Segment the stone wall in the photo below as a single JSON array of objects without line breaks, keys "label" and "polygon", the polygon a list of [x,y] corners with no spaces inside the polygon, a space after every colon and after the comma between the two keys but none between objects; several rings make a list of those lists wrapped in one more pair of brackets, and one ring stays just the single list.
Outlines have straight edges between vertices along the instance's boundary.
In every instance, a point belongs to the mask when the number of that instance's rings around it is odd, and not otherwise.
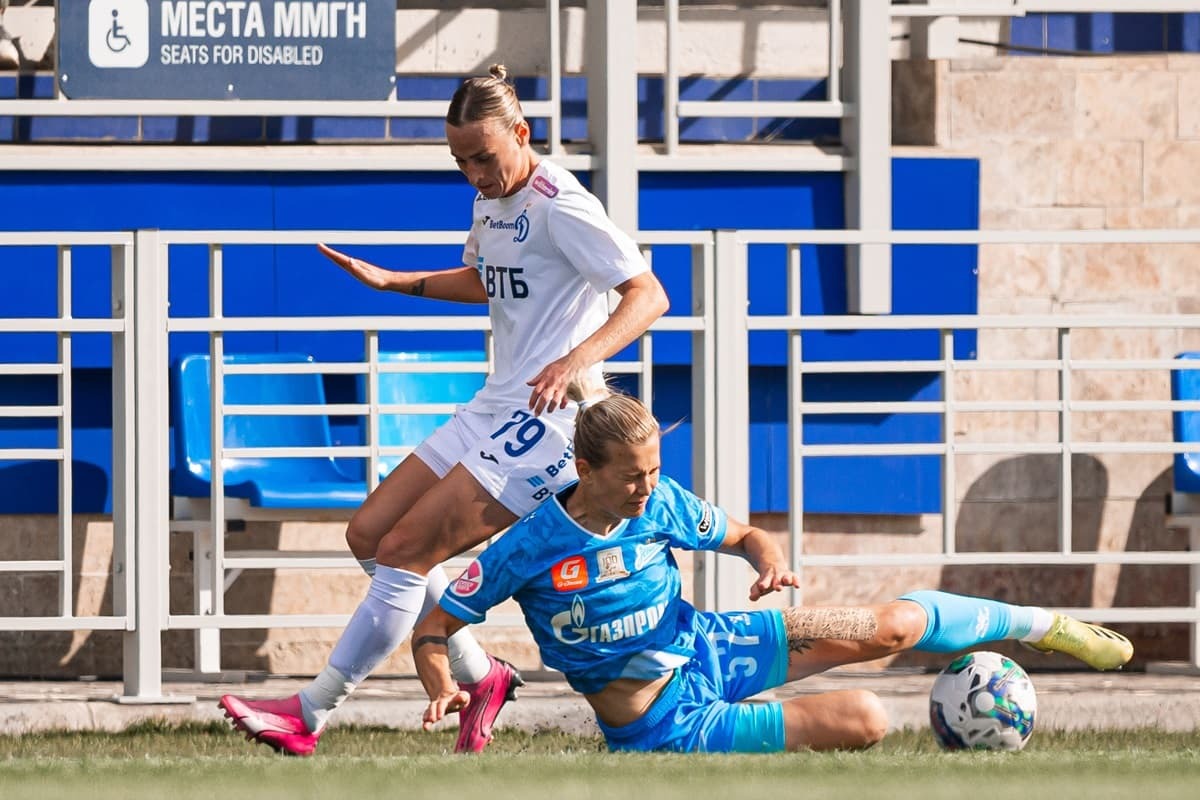
[{"label": "stone wall", "polygon": [[[983,230],[1200,228],[1200,56],[1172,55],[1087,58],[1012,58],[896,63],[894,74],[894,136],[897,146],[921,147],[923,152],[974,156],[981,162],[980,219]],[[1200,245],[1110,245],[1035,244],[981,246],[979,254],[979,312],[985,314],[1193,314],[1200,311]],[[1169,455],[1100,454],[1074,456],[1074,545],[1077,550],[1179,550],[1187,548],[1185,534],[1165,526],[1165,502],[1172,481]],[[957,528],[960,550],[975,546],[1054,549],[1058,462],[1056,456],[959,457],[957,477],[962,507]],[[1186,568],[1103,566],[1084,569],[982,569],[969,571],[960,584],[990,594],[1020,593],[1022,600],[1087,606],[1188,605]],[[1200,331],[1076,331],[1071,342],[1073,358],[1170,358],[1182,350],[1200,348]],[[1169,412],[1076,412],[1071,432],[1074,441],[1172,440]],[[1077,372],[1072,397],[1077,400],[1166,400],[1170,397],[1167,371]],[[1057,441],[1057,414],[1029,413],[961,416],[957,435],[960,441]],[[1056,400],[1059,392],[1055,372],[963,374],[955,387],[961,399]],[[1056,358],[1056,341],[1052,331],[980,331],[978,358]],[[1120,626],[1137,639],[1141,658],[1181,658],[1187,640],[1183,626]]]}]

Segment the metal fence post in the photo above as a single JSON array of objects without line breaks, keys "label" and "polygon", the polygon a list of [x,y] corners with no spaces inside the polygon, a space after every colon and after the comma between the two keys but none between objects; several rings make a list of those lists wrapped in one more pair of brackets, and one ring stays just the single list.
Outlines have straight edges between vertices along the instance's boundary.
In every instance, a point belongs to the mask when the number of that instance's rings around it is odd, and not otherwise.
[{"label": "metal fence post", "polygon": [[[845,175],[846,228],[877,232],[889,231],[892,227],[891,134],[891,61],[889,53],[890,19],[886,5],[864,0],[849,0],[844,6],[845,70],[843,90],[847,101],[854,104],[855,113],[843,122],[842,131],[846,148],[853,157],[853,166]],[[852,314],[887,314],[891,312],[891,246],[884,242],[873,241],[847,246],[846,251],[848,307]]]},{"label": "metal fence post", "polygon": [[167,268],[166,249],[157,230],[140,230],[135,233],[133,265],[133,303],[124,309],[132,330],[133,376],[124,376],[124,387],[132,389],[132,412],[127,411],[125,419],[133,427],[114,432],[114,438],[123,436],[124,458],[132,458],[133,489],[125,494],[131,502],[123,523],[133,531],[133,564],[134,606],[132,610],[132,629],[126,633],[124,644],[124,694],[116,699],[122,703],[192,702],[193,698],[163,696],[162,687],[162,636],[168,612],[168,560],[169,515],[166,480],[169,470],[169,450],[165,433],[168,416],[167,353]]},{"label": "metal fence post", "polygon": [[637,79],[636,60],[624,54],[636,51],[637,25],[637,3],[630,0],[588,0],[586,7],[586,55],[588,74],[588,134],[598,161],[593,168],[593,190],[605,205],[611,219],[622,229],[631,234],[638,230],[637,111]]},{"label": "metal fence post", "polygon": [[[721,377],[714,384],[714,409],[720,424],[715,426],[714,437],[709,446],[713,465],[715,492],[709,499],[735,518],[746,522],[749,517],[749,375],[747,246],[734,231],[718,231],[716,235],[715,258],[713,329],[710,333],[714,347],[714,375]],[[698,580],[697,604],[707,610],[730,610],[744,607],[748,601],[748,591],[752,574],[744,562],[707,553],[703,562],[703,580]]]}]

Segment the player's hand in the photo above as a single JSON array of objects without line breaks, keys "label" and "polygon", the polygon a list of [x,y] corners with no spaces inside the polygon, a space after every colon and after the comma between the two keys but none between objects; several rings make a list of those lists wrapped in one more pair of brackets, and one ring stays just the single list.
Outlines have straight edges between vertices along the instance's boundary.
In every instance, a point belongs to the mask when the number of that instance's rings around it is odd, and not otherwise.
[{"label": "player's hand", "polygon": [[316,246],[320,252],[359,281],[372,288],[380,290],[390,288],[394,274],[391,270],[387,270],[365,261],[355,258],[319,242]]},{"label": "player's hand", "polygon": [[799,576],[785,565],[771,565],[760,571],[758,578],[750,587],[750,600],[755,601],[768,594],[782,590],[785,586],[800,587]]},{"label": "player's hand", "polygon": [[432,730],[433,726],[448,714],[460,711],[470,703],[470,695],[461,689],[441,694],[436,698],[431,700],[423,715],[423,729],[427,731]]},{"label": "player's hand", "polygon": [[527,383],[532,389],[528,407],[538,416],[544,411],[550,413],[566,407],[572,401],[569,395],[569,387],[583,385],[589,365],[576,364],[569,354],[550,363]]}]

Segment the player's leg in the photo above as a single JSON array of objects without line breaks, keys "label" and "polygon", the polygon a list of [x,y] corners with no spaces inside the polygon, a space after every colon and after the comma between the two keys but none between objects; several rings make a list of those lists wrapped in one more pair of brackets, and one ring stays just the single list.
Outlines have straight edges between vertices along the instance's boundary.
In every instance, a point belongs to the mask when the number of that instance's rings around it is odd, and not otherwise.
[{"label": "player's leg", "polygon": [[888,728],[888,716],[877,695],[867,690],[841,690],[819,694],[793,698],[782,703],[782,710],[786,749],[790,751],[805,750],[860,749],[872,746],[884,737]]},{"label": "player's leg", "polygon": [[[419,617],[432,606],[425,573],[452,555],[486,540],[514,522],[517,516],[499,504],[460,466],[428,490],[381,541],[379,562],[366,596],[360,603],[320,674],[297,695],[283,700],[253,701],[226,694],[219,703],[236,727],[255,740],[294,755],[311,755],[330,716],[349,696],[360,682],[408,636]],[[506,666],[486,655],[490,672],[496,671],[500,682],[508,675]],[[390,565],[404,558],[410,569]]]},{"label": "player's leg", "polygon": [[419,618],[430,609],[437,598],[430,597],[427,574],[446,559],[480,543],[512,524],[517,516],[502,506],[461,466],[454,467],[447,476],[429,489],[383,538],[378,549],[378,563],[370,587],[329,658],[328,666],[312,685],[301,692],[306,720],[319,731],[332,711],[342,703],[349,692],[397,648],[409,634]]},{"label": "player's leg", "polygon": [[[572,408],[534,418],[525,408],[511,409],[493,419],[487,435],[467,449],[456,469],[466,471],[503,507],[519,517],[532,511],[552,494],[576,479],[572,443],[576,410]],[[455,752],[481,752],[491,740],[493,724],[504,704],[515,697],[516,688],[524,684],[521,676],[511,665],[488,656],[489,668],[485,675],[464,680],[456,672],[454,676],[471,697],[470,703],[459,712],[459,732]],[[392,553],[397,563],[417,560],[421,553]],[[479,542],[451,544],[458,552]],[[430,573],[430,586],[435,585],[436,571]]]},{"label": "player's leg", "polygon": [[414,452],[408,456],[370,493],[364,502],[354,513],[347,527],[346,540],[351,552],[363,565],[364,571],[372,574],[378,547],[383,538],[412,507],[422,495],[438,482],[441,476]]},{"label": "player's leg", "polygon": [[[413,508],[421,497],[438,485],[464,453],[491,430],[492,416],[463,409],[425,440],[370,496],[350,524],[346,539],[366,572],[372,577],[372,586],[364,603],[371,603],[371,595],[388,592],[376,582],[377,565],[375,556],[380,543]],[[258,740],[287,753],[306,755],[312,752],[331,711],[342,703],[358,683],[350,677],[358,671],[347,667],[345,658],[333,659],[300,694],[280,700],[254,701],[230,695],[222,698],[219,704],[236,727]],[[465,627],[449,642],[456,679],[469,684],[485,678],[492,669],[493,661]],[[426,611],[436,603],[447,579],[439,566],[431,570],[432,586],[424,576],[401,591],[409,591],[408,604]],[[362,637],[350,636],[352,642]],[[508,524],[506,519],[496,525]]]},{"label": "player's leg", "polygon": [[1129,661],[1133,654],[1133,647],[1127,638],[1112,630],[1080,621],[1066,615],[1034,606],[1018,606],[992,600],[924,589],[904,595],[899,600],[921,605],[928,617],[927,631],[913,649],[934,652],[954,652],[986,642],[1005,639],[1021,641],[1040,651],[1066,653],[1099,670],[1117,669]]},{"label": "player's leg", "polygon": [[787,668],[786,680],[791,682],[838,666],[877,659],[912,648],[921,638],[927,627],[927,614],[917,603],[896,600],[882,605],[845,607],[801,606],[784,609],[782,615]]},{"label": "player's leg", "polygon": [[840,665],[872,660],[909,649],[930,652],[954,652],[992,641],[1019,640],[1040,648],[1070,654],[1099,670],[1119,667],[1132,656],[1132,646],[1120,634],[1036,607],[1013,605],[993,600],[922,589],[880,606],[848,607],[794,607],[783,611],[788,647],[788,680],[794,680]]},{"label": "player's leg", "polygon": [[[374,577],[377,564],[376,553],[383,538],[429,489],[445,476],[484,432],[490,431],[491,416],[463,409],[427,438],[381,482],[352,517],[346,535],[348,545],[369,577]],[[464,627],[449,639],[448,646],[451,671],[455,681],[466,684],[476,683],[484,679],[492,668],[492,661],[468,628]],[[427,573],[427,595],[421,616],[438,601],[448,582],[444,569],[438,565]]]},{"label": "player's leg", "polygon": [[[369,591],[331,655],[327,669],[301,695],[307,723],[323,725],[330,712],[343,702],[349,692],[410,634],[429,596],[427,574],[448,558],[477,545],[509,526],[574,477],[574,465],[569,453],[575,410],[534,417],[522,408],[491,417],[447,475],[424,493],[378,544],[376,572]],[[481,751],[490,738],[492,720],[522,680],[512,667],[489,657],[485,674],[463,683],[473,700],[460,715],[459,750]],[[424,456],[424,444],[416,453]]]}]

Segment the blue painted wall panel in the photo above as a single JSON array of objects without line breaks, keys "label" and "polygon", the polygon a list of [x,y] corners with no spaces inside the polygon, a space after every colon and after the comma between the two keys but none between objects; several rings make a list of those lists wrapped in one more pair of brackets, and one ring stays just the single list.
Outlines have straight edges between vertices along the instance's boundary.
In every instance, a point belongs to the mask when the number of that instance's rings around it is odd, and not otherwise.
[{"label": "blue painted wall panel", "polygon": [[1170,52],[1200,52],[1200,13],[1054,13],[1050,14],[1031,14],[1011,20],[1010,40],[1012,44],[1029,48],[1048,48],[1056,50],[1107,53]]},{"label": "blue painted wall panel", "polygon": [[[797,174],[721,173],[706,175],[652,173],[642,175],[640,225],[642,229],[836,229],[845,226],[841,175],[833,174]],[[970,230],[978,227],[979,163],[970,159],[895,159],[893,169],[893,226],[901,230]],[[977,311],[977,250],[976,246],[914,245],[893,247],[893,312],[897,314],[971,314]],[[805,358],[818,361],[851,358],[938,358],[941,349],[937,332],[812,331],[804,336]],[[802,314],[846,314],[845,254],[842,246],[801,246]],[[753,245],[750,249],[750,308],[752,314],[786,314],[786,248],[781,245]],[[786,364],[786,339],[783,333],[752,333],[752,359],[754,364]],[[655,268],[671,289],[689,282],[686,252],[656,254]],[[683,339],[656,346],[656,357],[670,363],[690,363]],[[974,358],[976,338],[972,330],[955,334],[955,352],[959,358]],[[929,291],[930,270],[936,270],[937,291]]]},{"label": "blue painted wall panel", "polygon": [[[175,228],[464,230],[473,192],[453,173],[242,175],[14,172],[5,176],[10,188],[29,201],[12,207],[0,224],[8,230]],[[841,175],[752,174],[643,175],[640,224],[646,229],[777,228],[837,228],[843,225]],[[438,304],[367,290],[308,247],[233,246],[225,248],[225,314],[274,315],[438,313],[479,314],[483,307]],[[808,511],[915,513],[939,508],[937,459],[827,459],[807,464]],[[766,333],[753,338],[752,481],[754,510],[786,510],[787,476],[782,347]],[[77,407],[92,409],[99,422],[76,420],[77,511],[110,509],[111,435],[107,429],[109,336],[92,335],[75,338]],[[975,227],[978,173],[973,161],[950,159],[895,164],[896,223],[913,227]],[[896,248],[896,309],[903,313],[974,310],[973,248]],[[52,316],[57,308],[54,248],[16,248],[0,251],[5,264],[20,263],[0,301],[1,316]],[[874,420],[811,417],[804,432],[811,441],[925,441],[937,436],[936,418],[916,419],[897,416]],[[667,422],[686,417],[691,355],[687,334],[656,336],[656,412]],[[320,360],[358,359],[364,346],[362,334],[263,333],[227,335],[227,350],[293,350],[313,353]],[[815,333],[805,340],[808,356],[894,358],[936,348],[936,334],[916,333],[907,341],[858,333]],[[56,472],[43,464],[0,464],[0,510],[53,512],[56,500]],[[841,248],[823,247],[804,251],[805,313],[839,313],[846,307]],[[173,315],[198,317],[208,313],[207,250],[201,246],[173,247],[169,292]],[[77,316],[108,316],[109,266],[106,248],[77,248],[74,261],[74,311]],[[783,247],[761,247],[752,252],[752,306],[758,314],[775,309],[783,276]],[[675,299],[674,313],[685,314],[690,306],[690,264],[687,246],[656,249],[655,266]],[[353,248],[381,264],[441,267],[459,264],[459,247]],[[901,383],[864,375],[853,390],[878,399],[935,395],[941,390],[934,376],[909,376]],[[2,336],[0,359],[11,361],[55,360],[55,337],[48,335]],[[0,446],[55,446],[53,420],[28,420],[0,425]],[[664,465],[673,473],[685,477],[691,469],[687,428],[674,435],[664,450]],[[205,334],[175,334],[170,342],[172,357],[208,348]],[[383,349],[428,348],[430,336],[385,334]],[[480,334],[438,334],[437,347],[479,348]],[[355,420],[334,420],[338,442],[356,443],[361,429]],[[847,387],[811,376],[804,392],[813,399]],[[331,402],[355,401],[353,382],[329,380]],[[930,268],[939,269],[938,294],[921,292]],[[19,403],[11,383],[0,386],[0,403]],[[865,483],[877,488],[868,499],[849,490]],[[42,381],[40,392],[53,391],[53,383]],[[38,491],[25,488],[36,478]]]}]

